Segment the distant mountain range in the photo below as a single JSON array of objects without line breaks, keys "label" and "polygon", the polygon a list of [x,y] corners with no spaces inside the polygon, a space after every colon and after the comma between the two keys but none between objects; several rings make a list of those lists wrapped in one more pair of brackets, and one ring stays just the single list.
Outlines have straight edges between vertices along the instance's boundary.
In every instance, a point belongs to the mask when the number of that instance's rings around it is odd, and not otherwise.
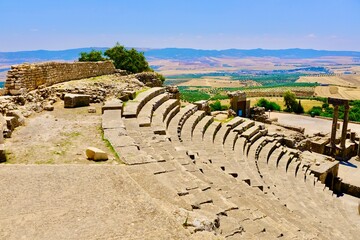
[{"label": "distant mountain range", "polygon": [[[354,51],[331,51],[325,50],[303,49],[294,48],[294,49],[269,50],[265,49],[252,49],[248,50],[238,49],[216,50],[202,50],[186,48],[166,48],[162,49],[137,49],[144,52],[147,59],[169,59],[188,60],[192,60],[207,57],[226,57],[235,58],[258,57],[271,57],[293,59],[328,57],[332,56],[336,57],[343,56],[352,57],[358,60],[360,59],[360,52]],[[81,52],[90,52],[92,49],[104,51],[108,48],[96,47],[93,48],[83,48],[63,50],[54,51],[44,50],[9,52],[0,52],[0,64],[15,64],[25,62],[50,61],[51,60],[63,60],[67,61],[76,60],[79,56]]]}]

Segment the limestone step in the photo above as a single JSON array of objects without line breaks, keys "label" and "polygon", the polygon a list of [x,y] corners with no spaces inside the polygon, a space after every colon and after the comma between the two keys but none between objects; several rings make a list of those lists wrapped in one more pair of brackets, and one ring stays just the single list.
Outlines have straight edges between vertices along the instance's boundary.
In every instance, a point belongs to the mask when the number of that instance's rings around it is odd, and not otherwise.
[{"label": "limestone step", "polygon": [[244,132],[251,127],[253,127],[255,124],[255,122],[251,120],[246,119],[244,122],[234,128],[234,131],[239,133],[240,134]]},{"label": "limestone step", "polygon": [[258,126],[255,125],[251,127],[241,134],[240,135],[240,136],[245,138],[249,140],[252,137],[260,131],[260,130]]},{"label": "limestone step", "polygon": [[238,116],[234,118],[225,124],[225,126],[230,128],[232,129],[234,128],[245,121],[246,121],[246,119],[241,117],[238,117]]},{"label": "limestone step", "polygon": [[168,132],[172,138],[174,140],[178,139],[178,132],[180,132],[183,126],[183,125],[187,119],[188,118],[197,110],[197,106],[193,104],[190,104],[186,106],[180,109],[180,110],[169,122],[168,128]]},{"label": "limestone step", "polygon": [[169,99],[163,103],[154,111],[153,116],[153,122],[157,124],[162,123],[164,122],[167,116],[172,109],[180,105],[180,103],[178,99]]},{"label": "limestone step", "polygon": [[168,100],[169,100],[169,94],[167,93],[163,93],[149,100],[141,109],[138,114],[137,119],[138,122],[140,127],[150,127],[152,120],[153,112],[164,102]]},{"label": "limestone step", "polygon": [[192,141],[197,142],[202,142],[204,133],[207,129],[210,124],[214,121],[214,118],[211,116],[205,116],[205,117],[201,119],[197,125],[195,127],[193,131],[192,140]]},{"label": "limestone step", "polygon": [[213,122],[212,122],[206,130],[203,136],[203,141],[207,143],[213,143],[216,135],[219,130],[220,128],[221,130],[222,124],[219,122],[215,121]]},{"label": "limestone step", "polygon": [[180,110],[181,109],[179,105],[176,106],[171,110],[170,111],[166,117],[164,121],[165,125],[165,129],[167,128],[170,122],[176,114],[178,114]]},{"label": "limestone step", "polygon": [[183,125],[179,133],[179,139],[181,140],[185,140],[189,142],[191,142],[192,134],[193,136],[193,131],[200,120],[204,117],[205,117],[206,113],[205,111],[200,111],[198,110],[187,119]]},{"label": "limestone step", "polygon": [[148,101],[156,96],[165,92],[165,88],[159,87],[155,87],[138,94],[134,100],[128,101],[125,105],[122,116],[126,118],[133,118],[137,117],[138,114],[142,108]]}]

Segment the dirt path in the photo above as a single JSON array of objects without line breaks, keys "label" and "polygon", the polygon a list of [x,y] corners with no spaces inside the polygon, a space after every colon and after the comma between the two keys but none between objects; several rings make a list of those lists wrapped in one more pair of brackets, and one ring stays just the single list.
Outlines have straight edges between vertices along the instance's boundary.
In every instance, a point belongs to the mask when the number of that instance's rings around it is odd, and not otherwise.
[{"label": "dirt path", "polygon": [[36,164],[61,164],[66,163],[85,164],[92,163],[86,159],[85,151],[87,147],[92,146],[99,148],[108,153],[109,157],[108,161],[98,164],[117,164],[118,162],[113,154],[102,139],[101,128],[101,104],[92,104],[97,109],[97,113],[88,113],[88,107],[68,109],[63,108],[63,102],[60,101],[55,104],[55,110],[51,112],[44,112],[32,115],[30,118],[26,119],[26,125],[16,128],[11,138],[5,140],[7,155],[7,163]]}]

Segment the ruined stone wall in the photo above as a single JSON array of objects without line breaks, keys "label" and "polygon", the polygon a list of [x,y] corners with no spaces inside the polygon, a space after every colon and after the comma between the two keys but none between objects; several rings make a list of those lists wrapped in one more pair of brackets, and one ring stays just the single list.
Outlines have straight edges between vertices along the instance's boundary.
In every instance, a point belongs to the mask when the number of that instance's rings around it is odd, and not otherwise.
[{"label": "ruined stone wall", "polygon": [[103,61],[101,62],[82,62],[66,63],[52,62],[29,64],[25,64],[15,65],[8,71],[5,86],[5,94],[17,95],[24,91],[30,91],[38,88],[41,86],[50,86],[54,84],[72,80],[74,80],[86,78],[115,73],[115,68],[112,61]]}]

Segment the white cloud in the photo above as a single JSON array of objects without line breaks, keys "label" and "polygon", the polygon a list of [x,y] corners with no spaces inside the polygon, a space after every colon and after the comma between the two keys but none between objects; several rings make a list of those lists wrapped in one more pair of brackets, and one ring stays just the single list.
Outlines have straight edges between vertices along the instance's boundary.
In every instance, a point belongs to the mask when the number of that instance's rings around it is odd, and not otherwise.
[{"label": "white cloud", "polygon": [[308,38],[312,38],[313,39],[318,37],[313,33],[311,33],[306,36]]}]

